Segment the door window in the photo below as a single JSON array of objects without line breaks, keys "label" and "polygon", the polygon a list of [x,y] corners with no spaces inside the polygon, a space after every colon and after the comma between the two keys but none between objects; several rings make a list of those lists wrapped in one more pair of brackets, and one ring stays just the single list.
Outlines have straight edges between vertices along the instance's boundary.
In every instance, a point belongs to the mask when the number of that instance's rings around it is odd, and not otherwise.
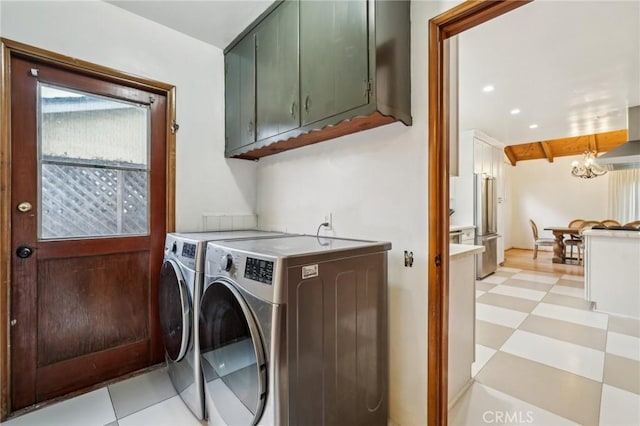
[{"label": "door window", "polygon": [[146,106],[48,84],[38,83],[38,96],[39,195],[41,208],[39,218],[39,236],[40,240],[85,237],[131,235],[146,235],[149,231],[148,211],[149,141],[150,109]]}]

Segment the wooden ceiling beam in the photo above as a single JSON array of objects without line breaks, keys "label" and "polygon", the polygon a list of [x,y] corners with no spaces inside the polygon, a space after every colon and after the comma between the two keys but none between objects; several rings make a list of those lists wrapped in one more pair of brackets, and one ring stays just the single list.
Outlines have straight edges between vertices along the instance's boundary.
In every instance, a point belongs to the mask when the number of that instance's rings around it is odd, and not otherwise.
[{"label": "wooden ceiling beam", "polygon": [[517,159],[513,152],[511,148],[511,146],[507,146],[504,148],[504,152],[507,157],[509,161],[512,166],[516,166],[517,160]]},{"label": "wooden ceiling beam", "polygon": [[553,154],[551,148],[547,142],[543,141],[541,141],[540,144],[547,159],[551,164],[554,160]]},{"label": "wooden ceiling beam", "polygon": [[626,129],[601,133],[556,139],[505,146],[505,153],[511,164],[515,166],[518,161],[540,159],[546,159],[551,162],[558,157],[577,155],[583,154],[586,150],[594,150],[599,153],[603,153],[615,148],[628,140],[628,133]]}]

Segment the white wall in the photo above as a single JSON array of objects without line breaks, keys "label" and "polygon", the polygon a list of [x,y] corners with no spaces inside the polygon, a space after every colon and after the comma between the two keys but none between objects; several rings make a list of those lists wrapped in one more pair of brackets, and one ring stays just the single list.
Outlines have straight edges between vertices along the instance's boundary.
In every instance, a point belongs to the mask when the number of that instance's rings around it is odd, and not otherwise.
[{"label": "white wall", "polygon": [[89,0],[85,1],[1,1],[0,36],[119,70],[128,73],[172,84],[177,87],[177,120],[181,127],[177,135],[176,182],[176,229],[182,231],[201,230],[203,225],[202,213],[254,214],[255,210],[256,191],[255,186],[255,164],[247,161],[224,159],[224,79],[222,50],[103,2]]},{"label": "white wall", "polygon": [[571,164],[574,160],[582,160],[582,155],[555,158],[553,164],[544,159],[518,162],[515,167],[509,165],[504,167],[509,168],[508,177],[510,190],[511,218],[511,246],[518,248],[533,248],[531,229],[528,220],[533,219],[539,227],[540,236],[552,237],[551,233],[542,229],[548,226],[566,226],[572,219],[601,220],[607,219],[608,187],[608,175],[588,180],[574,177],[570,174]]},{"label": "white wall", "polygon": [[[397,123],[261,159],[258,166],[258,214],[261,227],[313,234],[328,212],[333,213],[334,235],[390,241],[394,246],[389,255],[390,339],[390,415],[392,422],[405,426],[426,424],[427,380],[427,263],[427,161],[427,105],[428,87],[427,76],[428,20],[456,3],[412,1],[412,105],[413,127]],[[404,268],[403,250],[414,251],[415,261],[413,268]]]}]

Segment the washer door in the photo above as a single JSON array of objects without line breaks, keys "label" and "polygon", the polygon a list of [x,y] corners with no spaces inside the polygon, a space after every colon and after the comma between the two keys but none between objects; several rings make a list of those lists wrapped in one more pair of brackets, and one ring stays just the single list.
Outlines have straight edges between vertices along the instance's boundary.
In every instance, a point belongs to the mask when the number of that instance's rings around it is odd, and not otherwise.
[{"label": "washer door", "polygon": [[170,360],[176,362],[181,360],[185,355],[188,349],[190,333],[190,296],[184,279],[179,267],[175,261],[166,259],[161,268],[159,287],[159,313],[162,338],[166,354]]},{"label": "washer door", "polygon": [[266,398],[266,367],[263,347],[255,321],[250,309],[242,297],[232,284],[221,280],[210,284],[203,294],[199,319],[199,330],[202,368],[208,395],[218,413],[227,424],[255,424],[260,419]]}]

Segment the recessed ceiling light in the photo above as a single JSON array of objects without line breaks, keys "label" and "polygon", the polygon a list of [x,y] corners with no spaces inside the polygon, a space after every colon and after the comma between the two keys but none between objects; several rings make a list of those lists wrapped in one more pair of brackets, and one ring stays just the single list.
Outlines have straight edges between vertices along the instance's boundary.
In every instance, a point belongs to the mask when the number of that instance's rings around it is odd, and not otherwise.
[{"label": "recessed ceiling light", "polygon": [[520,109],[516,108],[514,110],[513,108],[510,112],[511,115],[516,115],[520,113],[521,112]]},{"label": "recessed ceiling light", "polygon": [[494,89],[495,89],[493,85],[487,85],[482,88],[482,91],[487,93],[490,92],[494,91]]},{"label": "recessed ceiling light", "polygon": [[535,129],[538,128],[538,125],[536,124],[532,124],[528,127],[531,129]]}]

